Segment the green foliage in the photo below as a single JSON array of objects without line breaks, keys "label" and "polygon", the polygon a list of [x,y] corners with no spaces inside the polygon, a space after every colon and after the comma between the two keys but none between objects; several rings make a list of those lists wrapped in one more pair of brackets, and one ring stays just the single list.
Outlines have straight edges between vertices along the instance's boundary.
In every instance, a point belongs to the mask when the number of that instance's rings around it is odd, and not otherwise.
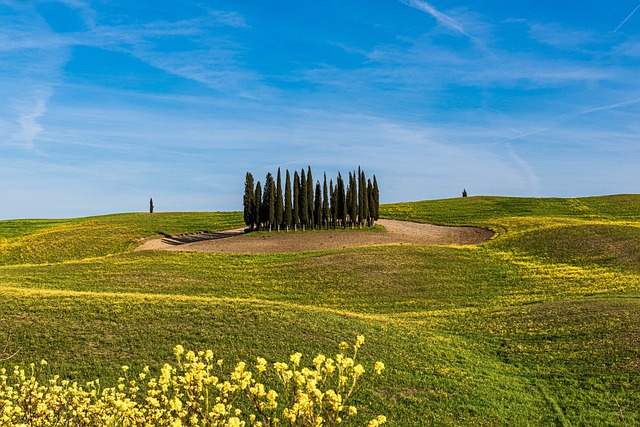
[{"label": "green foliage", "polygon": [[[369,342],[359,357],[365,365],[384,359],[386,372],[375,385],[365,380],[353,398],[366,420],[387,413],[390,425],[414,426],[575,425],[640,425],[640,273],[637,242],[640,225],[640,195],[627,195],[576,199],[549,199],[473,197],[380,206],[380,217],[455,225],[475,225],[499,231],[494,239],[480,246],[454,247],[394,245],[271,255],[235,255],[130,251],[138,239],[156,234],[241,227],[243,214],[154,214],[131,214],[69,220],[0,222],[3,265],[0,269],[0,326],[12,332],[12,347],[21,351],[3,367],[45,358],[63,377],[86,382],[96,377],[117,382],[113,373],[126,363],[135,373],[148,364],[157,371],[171,355],[174,342],[199,350],[209,348],[229,356],[231,365],[259,354],[269,361],[283,360],[296,350],[308,355],[326,352],[336,346],[336,337],[366,335]],[[22,247],[21,253],[38,254],[24,260],[6,248]],[[83,245],[71,238],[81,231],[91,233]]]},{"label": "green foliage", "polygon": [[119,214],[66,220],[20,220],[0,221],[0,265],[53,263],[119,254],[137,246],[143,238],[151,236],[224,230],[242,226],[243,221],[241,212],[209,213],[161,213],[150,215],[146,213]]},{"label": "green foliage", "polygon": [[[286,362],[269,363],[262,357],[253,358],[254,362],[239,361],[229,373],[221,357],[210,349],[203,351],[186,351],[181,344],[173,348],[177,362],[173,365],[165,362],[159,375],[154,376],[147,365],[138,375],[129,374],[129,366],[123,365],[117,383],[110,387],[98,378],[83,385],[51,375],[46,360],[42,360],[37,368],[33,363],[25,370],[16,365],[12,371],[0,367],[0,421],[2,426],[10,427],[63,425],[72,427],[91,426],[162,426],[243,427],[248,425],[266,427],[285,425],[293,427],[308,427],[345,425],[354,420],[362,426],[367,421],[358,418],[358,409],[349,402],[366,369],[362,364],[356,362],[358,351],[364,343],[364,336],[359,335],[352,351],[346,342],[339,343],[339,352],[334,358],[319,354],[310,362],[303,363],[301,352],[293,353]],[[367,427],[377,427],[387,422],[385,416],[379,415],[367,423]],[[384,369],[383,362],[377,362],[372,368],[379,376]]]}]

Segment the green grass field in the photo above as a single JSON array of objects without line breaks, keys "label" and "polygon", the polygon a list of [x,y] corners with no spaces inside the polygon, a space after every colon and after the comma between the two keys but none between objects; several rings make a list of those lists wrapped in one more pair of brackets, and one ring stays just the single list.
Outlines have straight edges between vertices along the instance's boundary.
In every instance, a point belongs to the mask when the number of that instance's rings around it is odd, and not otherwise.
[{"label": "green grass field", "polygon": [[230,255],[195,253],[131,252],[141,239],[154,235],[225,229],[242,226],[242,213],[124,214],[66,220],[0,221],[0,344],[4,333],[12,332],[11,349],[21,351],[6,366],[47,359],[52,370],[72,379],[115,382],[122,364],[130,365],[133,371],[173,361],[172,348],[178,343],[189,349],[211,349],[230,362],[263,356],[270,361],[284,360],[295,350],[311,357],[318,353],[333,354],[341,340],[352,342],[359,333],[367,337],[361,355],[367,366],[380,359],[387,365],[384,375],[371,384],[365,380],[354,399],[366,408],[359,413],[361,421],[380,413],[388,415],[389,425],[559,426],[640,425],[640,194],[572,199],[473,197],[381,206],[381,217],[450,225],[476,225],[497,231],[493,240],[479,246],[449,247],[398,245],[271,255]]}]

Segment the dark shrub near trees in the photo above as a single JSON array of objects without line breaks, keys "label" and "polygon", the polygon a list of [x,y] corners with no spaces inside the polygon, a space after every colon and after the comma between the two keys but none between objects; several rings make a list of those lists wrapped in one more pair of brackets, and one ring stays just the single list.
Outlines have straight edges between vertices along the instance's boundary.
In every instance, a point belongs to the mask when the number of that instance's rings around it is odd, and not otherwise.
[{"label": "dark shrub near trees", "polygon": [[325,172],[323,182],[318,181],[314,182],[310,165],[307,170],[294,171],[292,182],[289,170],[285,172],[284,193],[282,187],[281,172],[279,168],[275,182],[272,174],[268,172],[263,188],[260,182],[255,183],[251,172],[246,173],[243,202],[244,210],[244,221],[250,230],[271,230],[310,229],[320,229],[356,227],[372,227],[378,218],[379,204],[379,194],[377,178],[367,179],[364,171],[359,167],[357,171],[349,172],[346,186],[341,174],[337,175],[335,183],[332,178],[328,184]]}]

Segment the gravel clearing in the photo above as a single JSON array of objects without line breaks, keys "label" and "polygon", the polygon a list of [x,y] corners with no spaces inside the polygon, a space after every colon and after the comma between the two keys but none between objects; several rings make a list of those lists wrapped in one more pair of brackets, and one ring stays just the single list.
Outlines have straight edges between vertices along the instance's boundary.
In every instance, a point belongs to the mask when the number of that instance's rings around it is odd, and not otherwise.
[{"label": "gravel clearing", "polygon": [[244,233],[242,229],[238,229],[219,232],[165,237],[148,240],[138,247],[135,251],[153,250],[207,252],[239,254],[254,253],[285,253],[375,245],[406,244],[429,245],[474,245],[488,241],[494,233],[486,229],[471,227],[451,227],[392,220],[380,220],[376,222],[386,228],[387,232],[361,231],[357,232],[331,231],[302,233],[275,232],[267,234]]}]

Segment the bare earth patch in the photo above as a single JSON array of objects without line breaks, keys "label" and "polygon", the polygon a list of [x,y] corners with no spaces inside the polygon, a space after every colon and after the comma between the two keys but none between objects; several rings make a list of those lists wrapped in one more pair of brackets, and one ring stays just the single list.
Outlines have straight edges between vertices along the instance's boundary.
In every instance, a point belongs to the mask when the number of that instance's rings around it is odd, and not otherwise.
[{"label": "bare earth patch", "polygon": [[331,231],[302,233],[298,232],[278,232],[256,234],[252,233],[244,234],[243,229],[179,236],[170,236],[148,240],[134,251],[152,250],[208,252],[242,254],[247,253],[282,253],[376,245],[403,244],[436,245],[470,245],[479,244],[489,240],[494,233],[486,229],[471,227],[451,227],[392,220],[380,220],[376,222],[386,228],[387,232],[361,231],[357,232]]}]

